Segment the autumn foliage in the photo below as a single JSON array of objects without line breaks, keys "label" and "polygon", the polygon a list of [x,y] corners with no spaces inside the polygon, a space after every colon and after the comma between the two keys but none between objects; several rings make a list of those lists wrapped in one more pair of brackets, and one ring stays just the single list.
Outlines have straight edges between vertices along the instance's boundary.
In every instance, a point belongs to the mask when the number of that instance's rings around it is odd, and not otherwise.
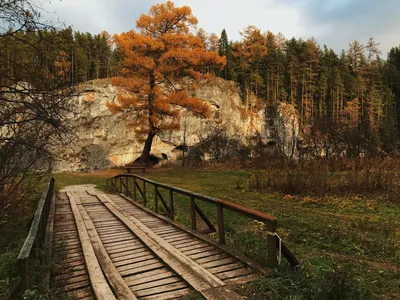
[{"label": "autumn foliage", "polygon": [[204,101],[192,95],[198,81],[205,75],[200,72],[206,66],[224,66],[225,58],[220,56],[215,52],[207,51],[200,38],[191,33],[191,27],[195,27],[197,20],[192,14],[191,10],[188,6],[176,7],[170,1],[151,7],[149,15],[142,14],[136,24],[138,32],[133,30],[114,36],[114,41],[123,58],[123,67],[121,76],[113,79],[113,83],[120,88],[120,93],[116,100],[107,104],[109,108],[113,113],[126,112],[132,113],[136,115],[135,130],[139,137],[145,138],[146,142],[142,154],[142,161],[147,163],[154,136],[165,130],[175,130],[179,128],[179,108],[183,107],[206,118],[209,114],[209,107]]}]

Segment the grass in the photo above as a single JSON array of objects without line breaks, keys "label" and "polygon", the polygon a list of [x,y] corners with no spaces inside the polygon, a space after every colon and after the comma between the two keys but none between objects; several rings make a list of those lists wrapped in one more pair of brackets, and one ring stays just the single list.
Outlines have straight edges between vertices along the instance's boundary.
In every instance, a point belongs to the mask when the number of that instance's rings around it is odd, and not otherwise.
[{"label": "grass", "polygon": [[[337,196],[321,196],[291,195],[270,191],[247,190],[245,187],[252,175],[252,171],[228,170],[210,170],[160,169],[151,171],[144,176],[154,180],[237,203],[278,217],[279,234],[302,263],[301,269],[294,271],[284,262],[274,273],[254,283],[238,288],[239,292],[251,299],[400,299],[400,216],[400,205],[385,201],[378,197],[354,194]],[[264,229],[257,223],[227,212],[226,217],[226,230],[229,244],[262,263],[266,263],[266,249]],[[97,184],[100,189],[105,189],[105,178],[118,174],[118,170],[93,174],[55,174],[58,189],[70,184]],[[182,196],[176,198],[177,221],[189,225],[188,199]],[[200,204],[201,208],[215,222],[216,212],[212,206]],[[152,190],[147,190],[150,200]]]}]

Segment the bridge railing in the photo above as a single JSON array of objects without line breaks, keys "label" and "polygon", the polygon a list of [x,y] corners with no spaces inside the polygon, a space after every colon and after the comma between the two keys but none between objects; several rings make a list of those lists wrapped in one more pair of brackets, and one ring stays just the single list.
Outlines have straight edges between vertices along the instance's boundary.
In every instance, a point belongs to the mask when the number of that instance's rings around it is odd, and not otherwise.
[{"label": "bridge railing", "polygon": [[45,241],[47,225],[48,220],[55,188],[55,182],[54,178],[50,178],[47,183],[43,191],[36,210],[33,219],[28,235],[21,249],[17,259],[18,272],[20,279],[18,283],[10,294],[8,298],[14,297],[16,293],[25,291],[30,288],[30,274],[29,260],[34,257],[37,257],[39,251],[45,250]]},{"label": "bridge railing", "polygon": [[[160,204],[163,205],[168,217],[173,221],[175,217],[174,200],[174,194],[189,196],[191,228],[193,231],[197,231],[197,213],[209,228],[209,229],[198,232],[205,234],[214,232],[218,232],[218,242],[223,245],[226,243],[225,234],[225,225],[224,211],[232,211],[248,218],[262,222],[266,225],[268,255],[267,260],[268,267],[275,268],[278,264],[278,248],[292,266],[296,266],[300,264],[299,262],[280,239],[277,233],[277,219],[273,216],[227,201],[207,196],[187,190],[164,184],[133,174],[120,174],[107,180],[107,185],[115,188],[118,192],[127,194],[133,197],[134,202],[138,200],[138,193],[143,200],[144,207],[148,205],[147,194],[148,186],[152,186],[154,191],[154,209],[158,214]],[[198,201],[209,203],[215,205],[217,216],[217,230],[196,203]],[[163,189],[169,192],[169,199],[165,199],[159,189]],[[130,189],[129,181],[130,179],[132,188]]]}]

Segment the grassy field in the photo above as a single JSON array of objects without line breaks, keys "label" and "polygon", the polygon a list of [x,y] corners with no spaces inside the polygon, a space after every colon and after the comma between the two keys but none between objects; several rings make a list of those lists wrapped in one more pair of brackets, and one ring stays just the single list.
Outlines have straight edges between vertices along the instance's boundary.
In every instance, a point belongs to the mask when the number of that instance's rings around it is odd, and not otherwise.
[{"label": "grassy field", "polygon": [[[251,176],[251,171],[221,170],[154,169],[143,175],[154,180],[237,203],[278,217],[279,234],[302,263],[301,269],[293,270],[285,262],[272,274],[252,284],[238,288],[239,292],[251,299],[400,299],[400,205],[360,195],[352,195],[348,197],[321,197],[295,196],[269,192],[247,190],[244,186]],[[227,218],[228,244],[239,249],[247,255],[263,263],[266,261],[266,248],[264,231],[261,225],[228,213]],[[105,178],[118,174],[118,170],[92,174],[55,174],[58,189],[73,184],[88,183],[97,184],[100,189],[105,189]],[[180,196],[177,200],[177,220],[189,225],[188,200]],[[202,208],[211,219],[215,219],[215,208],[201,204]]]}]

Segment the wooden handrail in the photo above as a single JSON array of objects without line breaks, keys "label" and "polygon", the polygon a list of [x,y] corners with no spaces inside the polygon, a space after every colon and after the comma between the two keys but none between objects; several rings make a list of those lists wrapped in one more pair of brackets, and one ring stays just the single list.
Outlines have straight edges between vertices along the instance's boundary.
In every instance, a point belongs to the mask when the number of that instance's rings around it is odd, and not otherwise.
[{"label": "wooden handrail", "polygon": [[[173,192],[190,197],[190,209],[191,229],[197,231],[196,220],[196,214],[199,214],[206,224],[212,225],[205,215],[195,203],[195,200],[200,200],[215,205],[217,210],[217,215],[219,242],[221,244],[225,244],[225,238],[224,209],[238,213],[252,219],[265,223],[267,228],[268,258],[268,266],[272,268],[276,267],[278,263],[277,254],[277,244],[279,244],[278,237],[276,233],[277,227],[277,218],[273,216],[227,201],[197,193],[184,189],[164,184],[133,174],[120,174],[107,180],[107,184],[111,183],[118,192],[123,193],[122,185],[128,193],[133,195],[133,200],[137,201],[137,189],[144,200],[145,207],[147,202],[146,195],[146,183],[153,185],[155,188],[156,211],[158,212],[158,204],[157,200],[159,192],[158,187],[169,191],[169,208],[166,201],[162,201],[168,213],[168,217],[174,221],[174,216],[173,201],[174,203]],[[299,264],[292,253],[285,247],[282,253],[294,267]],[[123,184],[122,178],[133,178],[133,194],[129,189],[127,182]],[[143,182],[143,189],[138,185],[137,179]],[[215,232],[215,228],[209,225],[211,232]],[[121,182],[118,189],[117,179]]]},{"label": "wooden handrail", "polygon": [[46,233],[47,222],[50,210],[51,203],[54,192],[55,182],[54,178],[50,178],[45,188],[42,193],[41,197],[34,215],[32,223],[27,237],[21,249],[17,259],[18,267],[19,269],[20,281],[16,288],[16,291],[22,292],[29,288],[30,286],[29,266],[28,261],[32,254],[34,246],[42,247]]},{"label": "wooden handrail", "polygon": [[231,202],[212,197],[193,192],[188,190],[168,185],[157,182],[134,174],[120,174],[112,178],[123,177],[133,177],[149,183],[162,188],[185,195],[189,196],[193,196],[198,199],[203,200],[209,203],[215,204],[219,203],[223,205],[227,209],[232,211],[241,213],[256,220],[261,221],[272,222],[276,222],[277,218],[273,216],[239,205]]}]

